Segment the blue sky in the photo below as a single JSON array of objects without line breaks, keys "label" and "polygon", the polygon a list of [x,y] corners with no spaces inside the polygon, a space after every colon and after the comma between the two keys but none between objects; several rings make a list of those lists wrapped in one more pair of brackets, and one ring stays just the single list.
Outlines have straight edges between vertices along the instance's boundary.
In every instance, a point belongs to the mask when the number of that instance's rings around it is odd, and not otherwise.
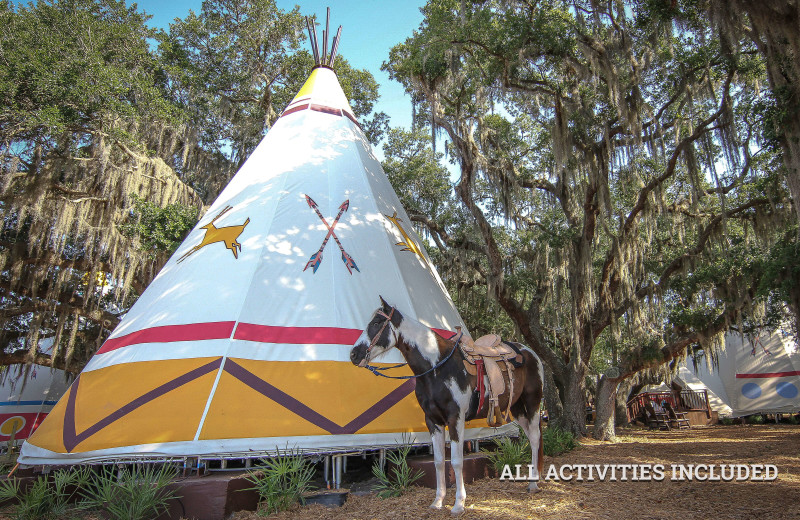
[{"label": "blue sky", "polygon": [[[380,86],[381,98],[375,108],[376,111],[385,111],[390,117],[392,126],[409,127],[411,122],[411,102],[399,83],[389,80],[388,75],[380,70],[381,64],[385,61],[392,46],[403,41],[417,29],[423,18],[418,8],[425,4],[425,0],[324,0],[312,0],[301,2],[285,0],[276,0],[278,7],[288,11],[298,4],[302,15],[315,15],[324,23],[326,7],[331,7],[331,28],[333,34],[340,24],[344,27],[338,55],[344,56],[354,67],[367,70],[374,75]],[[203,0],[141,0],[136,2],[140,9],[153,16],[149,25],[166,29],[175,18],[184,18],[190,10],[199,12]],[[321,40],[321,28],[317,29]]]}]

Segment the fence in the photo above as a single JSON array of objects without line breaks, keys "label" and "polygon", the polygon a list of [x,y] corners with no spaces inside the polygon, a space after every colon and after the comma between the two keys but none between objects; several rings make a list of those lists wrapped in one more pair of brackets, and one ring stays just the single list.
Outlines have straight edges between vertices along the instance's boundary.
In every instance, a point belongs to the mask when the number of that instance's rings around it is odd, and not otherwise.
[{"label": "fence", "polygon": [[651,402],[659,404],[665,401],[669,402],[676,411],[686,412],[693,411],[704,411],[710,419],[711,411],[708,400],[708,394],[707,390],[680,390],[682,391],[662,392],[646,392],[638,394],[627,403],[627,416],[629,423],[644,414],[643,410],[646,402]]}]

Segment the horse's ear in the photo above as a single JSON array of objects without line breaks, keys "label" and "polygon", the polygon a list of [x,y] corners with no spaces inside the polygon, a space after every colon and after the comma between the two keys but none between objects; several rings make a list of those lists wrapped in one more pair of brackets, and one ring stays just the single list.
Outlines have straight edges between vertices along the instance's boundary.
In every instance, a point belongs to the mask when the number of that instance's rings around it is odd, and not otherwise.
[{"label": "horse's ear", "polygon": [[385,312],[390,312],[391,308],[391,306],[384,300],[382,296],[379,296],[382,306]]}]

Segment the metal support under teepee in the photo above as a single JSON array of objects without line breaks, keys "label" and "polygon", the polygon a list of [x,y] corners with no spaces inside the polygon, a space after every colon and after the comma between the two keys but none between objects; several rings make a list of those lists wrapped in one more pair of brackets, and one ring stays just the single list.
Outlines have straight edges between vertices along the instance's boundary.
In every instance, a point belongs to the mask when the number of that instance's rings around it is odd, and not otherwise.
[{"label": "metal support under teepee", "polygon": [[320,48],[318,43],[316,27],[316,21],[312,18],[306,17],[306,24],[313,54],[316,66],[323,66],[332,68],[336,58],[341,37],[342,30],[342,26],[340,25],[335,36],[332,40],[330,51],[328,53],[328,40],[330,32],[330,8],[327,8],[326,23],[323,32],[322,48],[320,53]]}]

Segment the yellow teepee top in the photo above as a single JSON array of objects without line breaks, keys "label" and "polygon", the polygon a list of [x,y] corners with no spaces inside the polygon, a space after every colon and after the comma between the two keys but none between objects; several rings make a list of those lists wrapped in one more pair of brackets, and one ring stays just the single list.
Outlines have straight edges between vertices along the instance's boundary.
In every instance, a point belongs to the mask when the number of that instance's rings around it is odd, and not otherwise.
[{"label": "yellow teepee top", "polygon": [[329,22],[330,18],[330,8],[328,8],[325,27],[323,34],[322,49],[320,49],[316,35],[316,24],[311,18],[306,19],[310,42],[316,66],[303,86],[284,111],[281,117],[306,109],[347,117],[358,124],[351,107],[332,68],[335,61],[342,30],[341,25],[333,39],[330,52],[328,52],[328,38],[330,34]]},{"label": "yellow teepee top", "polygon": [[355,116],[347,98],[344,93],[333,70],[326,67],[320,66],[313,69],[308,79],[292,101],[283,112],[282,117],[301,110],[308,109],[344,115],[355,121]]}]

